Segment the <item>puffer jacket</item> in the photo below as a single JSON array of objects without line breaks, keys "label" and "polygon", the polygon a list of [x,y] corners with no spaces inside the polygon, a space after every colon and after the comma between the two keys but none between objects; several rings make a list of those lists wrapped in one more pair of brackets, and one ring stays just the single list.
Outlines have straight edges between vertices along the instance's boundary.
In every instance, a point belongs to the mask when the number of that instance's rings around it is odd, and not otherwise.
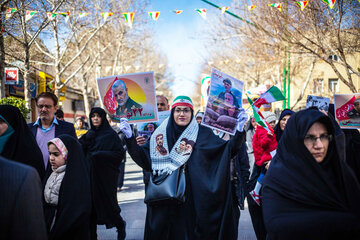
[{"label": "puffer jacket", "polygon": [[62,181],[64,177],[66,168],[66,164],[56,169],[49,177],[46,183],[44,190],[44,196],[46,203],[54,205],[58,204],[59,193]]},{"label": "puffer jacket", "polygon": [[264,165],[264,163],[271,160],[272,158],[270,152],[274,151],[277,147],[277,143],[275,134],[272,136],[268,135],[268,131],[266,129],[259,125],[256,129],[255,133],[253,137],[253,148],[255,160],[256,165],[260,166],[260,167]]}]

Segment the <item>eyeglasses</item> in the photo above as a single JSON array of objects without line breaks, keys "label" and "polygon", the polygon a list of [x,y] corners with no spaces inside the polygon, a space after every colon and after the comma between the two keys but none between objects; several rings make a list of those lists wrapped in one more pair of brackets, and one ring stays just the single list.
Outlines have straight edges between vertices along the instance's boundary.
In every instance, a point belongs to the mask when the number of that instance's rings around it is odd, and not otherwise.
[{"label": "eyeglasses", "polygon": [[44,108],[48,109],[52,108],[52,105],[38,105],[36,106],[40,109]]},{"label": "eyeglasses", "polygon": [[177,109],[179,108],[175,109],[175,113],[177,114],[181,114],[182,111],[185,115],[186,114],[190,113],[191,110],[189,108],[181,109]]},{"label": "eyeglasses", "polygon": [[330,142],[332,139],[332,135],[325,134],[321,134],[323,135],[320,135],[320,137],[316,137],[312,135],[305,136],[304,141],[305,144],[308,145],[314,145],[317,141],[319,138],[321,142],[324,143]]}]

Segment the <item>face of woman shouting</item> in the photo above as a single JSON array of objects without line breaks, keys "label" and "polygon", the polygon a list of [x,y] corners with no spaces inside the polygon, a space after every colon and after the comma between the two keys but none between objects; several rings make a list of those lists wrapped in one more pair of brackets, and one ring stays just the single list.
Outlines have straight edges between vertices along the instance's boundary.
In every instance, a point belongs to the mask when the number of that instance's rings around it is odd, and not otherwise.
[{"label": "face of woman shouting", "polygon": [[174,110],[174,120],[177,125],[182,126],[186,126],[190,123],[191,119],[191,109],[188,107],[177,106]]}]

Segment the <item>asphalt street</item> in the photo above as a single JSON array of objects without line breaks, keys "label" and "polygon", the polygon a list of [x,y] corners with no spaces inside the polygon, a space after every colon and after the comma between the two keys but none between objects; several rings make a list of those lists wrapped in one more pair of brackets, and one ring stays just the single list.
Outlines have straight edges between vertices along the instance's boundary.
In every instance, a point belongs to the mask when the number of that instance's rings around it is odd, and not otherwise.
[{"label": "asphalt street", "polygon": [[[125,168],[125,179],[123,189],[117,195],[120,207],[122,209],[121,214],[127,223],[126,229],[127,233],[126,239],[131,240],[139,240],[143,239],[146,211],[146,206],[143,201],[144,197],[144,186],[142,176],[142,170],[128,156]],[[252,226],[249,213],[246,205],[245,211],[241,211],[241,215],[239,223],[239,229],[238,240],[249,240],[256,239]],[[97,232],[99,240],[112,240],[117,238],[116,228],[107,229],[103,226],[98,226]]]}]

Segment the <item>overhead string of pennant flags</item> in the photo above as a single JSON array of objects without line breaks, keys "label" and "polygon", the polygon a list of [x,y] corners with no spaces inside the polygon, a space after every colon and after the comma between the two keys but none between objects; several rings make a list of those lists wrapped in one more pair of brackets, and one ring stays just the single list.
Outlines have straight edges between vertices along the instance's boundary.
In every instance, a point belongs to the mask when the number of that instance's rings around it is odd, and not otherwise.
[{"label": "overhead string of pennant flags", "polygon": [[[63,16],[66,23],[69,19],[71,14],[68,10],[67,12],[47,12],[47,16],[49,20],[54,20],[58,15]],[[134,12],[124,12],[122,14],[126,22],[131,29],[135,14]],[[26,10],[25,15],[25,22],[29,21],[38,11]],[[6,19],[10,19],[17,10],[16,8],[6,8]],[[155,21],[157,21],[160,15],[160,11],[151,11],[153,12],[148,12],[149,16]],[[309,3],[309,1],[299,1],[295,2],[299,7],[302,12]],[[206,19],[207,9],[203,8],[199,8],[194,11],[198,12],[203,19]],[[335,5],[336,0],[321,0],[325,3],[332,9]],[[271,3],[267,6],[273,7],[281,11],[282,9],[282,3]],[[105,21],[115,13],[109,12],[102,12],[101,15]],[[79,13],[75,14],[80,18],[83,18],[91,13]],[[222,14],[223,14],[231,7],[219,7]],[[248,5],[247,8],[249,11],[253,11],[256,7],[256,5]],[[172,12],[178,15],[184,11],[176,9],[172,11]],[[360,3],[360,0],[357,1]]]}]

